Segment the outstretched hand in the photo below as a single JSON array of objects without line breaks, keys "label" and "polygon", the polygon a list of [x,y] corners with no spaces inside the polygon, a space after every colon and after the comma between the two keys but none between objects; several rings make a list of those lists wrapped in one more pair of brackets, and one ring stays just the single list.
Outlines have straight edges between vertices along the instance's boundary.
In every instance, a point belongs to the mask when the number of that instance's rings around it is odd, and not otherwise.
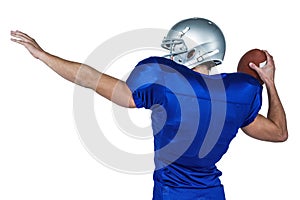
[{"label": "outstretched hand", "polygon": [[275,64],[272,56],[265,50],[264,49],[265,55],[266,53],[267,60],[266,64],[262,67],[261,68],[256,65],[253,63],[249,63],[249,66],[258,73],[258,74],[263,81],[264,82],[267,84],[272,83],[274,83],[275,69]]},{"label": "outstretched hand", "polygon": [[32,56],[38,59],[39,59],[41,55],[45,52],[38,44],[35,40],[26,34],[22,32],[17,30],[18,31],[11,31],[11,36],[14,38],[11,38],[11,41],[18,43],[22,45],[29,51]]}]

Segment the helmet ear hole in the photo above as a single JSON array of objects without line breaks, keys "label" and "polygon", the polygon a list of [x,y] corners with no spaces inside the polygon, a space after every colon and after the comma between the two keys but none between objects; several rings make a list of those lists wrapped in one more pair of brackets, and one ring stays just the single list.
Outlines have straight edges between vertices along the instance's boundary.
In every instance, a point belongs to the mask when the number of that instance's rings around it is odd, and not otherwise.
[{"label": "helmet ear hole", "polygon": [[192,58],[195,54],[195,49],[192,49],[192,50],[188,52],[187,57],[188,59]]}]

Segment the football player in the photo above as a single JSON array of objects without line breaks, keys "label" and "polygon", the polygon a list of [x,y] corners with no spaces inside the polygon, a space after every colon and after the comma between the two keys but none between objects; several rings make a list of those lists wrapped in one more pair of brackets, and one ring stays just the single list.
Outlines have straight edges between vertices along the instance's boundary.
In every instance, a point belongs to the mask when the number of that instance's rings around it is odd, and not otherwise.
[{"label": "football player", "polygon": [[253,64],[249,64],[259,75],[266,85],[269,101],[268,113],[266,117],[258,113],[262,104],[262,86],[256,79],[246,74],[238,73],[226,73],[210,75],[210,70],[223,62],[226,48],[224,35],[219,27],[211,21],[203,18],[189,18],[176,23],[167,34],[162,43],[162,47],[171,51],[166,57],[149,57],[139,62],[135,67],[126,81],[120,80],[100,72],[89,66],[81,63],[66,60],[44,51],[33,38],[19,31],[11,31],[12,41],[21,44],[30,52],[32,56],[40,60],[62,77],[81,86],[92,89],[100,95],[123,107],[132,108],[144,108],[152,110],[152,127],[154,136],[155,156],[155,162],[153,199],[158,200],[225,199],[224,189],[219,178],[222,174],[215,165],[227,151],[230,143],[240,128],[248,135],[259,140],[275,142],[284,142],[288,136],[285,112],[278,95],[274,82],[275,68],[274,61],[271,55],[266,51],[267,61],[265,66],[261,68]]}]

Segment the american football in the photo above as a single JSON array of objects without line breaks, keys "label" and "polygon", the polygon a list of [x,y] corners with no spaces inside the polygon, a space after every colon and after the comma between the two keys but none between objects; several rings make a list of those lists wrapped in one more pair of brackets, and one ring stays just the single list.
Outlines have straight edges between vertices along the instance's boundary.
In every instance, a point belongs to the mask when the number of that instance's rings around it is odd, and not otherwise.
[{"label": "american football", "polygon": [[251,49],[242,56],[239,61],[237,69],[237,72],[240,72],[248,74],[252,76],[257,79],[262,84],[264,83],[259,76],[256,71],[252,69],[249,67],[249,63],[251,62],[255,64],[259,67],[261,67],[265,64],[267,59],[264,51],[257,49]]}]

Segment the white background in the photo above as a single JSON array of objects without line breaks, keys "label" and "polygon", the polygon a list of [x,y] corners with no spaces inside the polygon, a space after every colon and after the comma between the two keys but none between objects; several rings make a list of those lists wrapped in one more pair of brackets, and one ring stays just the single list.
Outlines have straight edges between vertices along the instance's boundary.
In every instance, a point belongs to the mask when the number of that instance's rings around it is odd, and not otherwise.
[{"label": "white background", "polygon": [[[297,1],[288,0],[282,1],[263,1],[259,0],[243,1],[177,1],[90,1],[57,1],[18,0],[12,1],[5,0],[0,3],[0,55],[1,61],[0,88],[1,94],[0,107],[0,199],[6,200],[27,199],[92,199],[152,199],[152,174],[134,175],[120,173],[110,169],[97,162],[84,148],[77,133],[73,115],[73,97],[74,85],[64,80],[49,69],[41,62],[32,58],[25,49],[10,41],[10,30],[19,29],[34,37],[46,51],[67,59],[83,62],[94,49],[103,42],[120,33],[139,28],[158,28],[167,29],[182,19],[196,16],[210,19],[220,26],[224,33],[227,41],[227,51],[224,64],[218,71],[233,72],[240,56],[246,51],[252,48],[267,49],[274,57],[276,64],[276,81],[279,93],[286,110],[290,137],[287,142],[278,144],[262,142],[249,138],[240,132],[232,143],[228,152],[218,164],[219,169],[223,171],[222,181],[225,186],[227,199],[231,200],[300,199],[299,186],[299,165],[300,139],[297,121],[299,110],[297,94],[298,90],[299,46],[299,11]],[[97,110],[97,115],[111,117],[111,113],[107,111]],[[262,111],[264,115],[267,111],[267,99],[265,95]],[[100,97],[94,98],[110,106],[111,104]],[[143,147],[137,145],[136,151]]]}]

